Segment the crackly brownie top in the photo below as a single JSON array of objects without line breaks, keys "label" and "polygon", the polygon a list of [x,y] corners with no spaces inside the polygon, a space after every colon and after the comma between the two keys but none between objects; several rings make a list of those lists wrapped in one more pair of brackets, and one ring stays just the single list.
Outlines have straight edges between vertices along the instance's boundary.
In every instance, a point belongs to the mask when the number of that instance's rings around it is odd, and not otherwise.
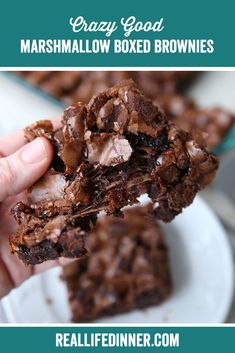
[{"label": "crackly brownie top", "polygon": [[[19,204],[12,210],[18,223],[26,227],[22,232],[22,227],[18,231],[18,240],[20,235],[20,241],[27,241],[27,245],[40,242],[45,235],[45,225],[47,237],[55,239],[54,234],[45,224],[54,218],[62,216],[62,224],[83,231],[87,231],[99,212],[103,210],[109,214],[120,215],[123,207],[137,203],[140,195],[147,193],[150,198],[156,206],[154,211],[156,216],[166,222],[171,220],[192,202],[197,192],[208,184],[214,177],[218,164],[218,160],[213,154],[209,153],[201,143],[194,140],[192,136],[168,121],[164,113],[140,92],[132,80],[121,83],[92,98],[87,105],[80,102],[66,109],[63,116],[61,128],[54,132],[50,121],[37,122],[26,129],[26,136],[29,141],[37,136],[44,136],[51,140],[55,150],[54,159],[50,169],[44,177],[30,189],[27,206]],[[39,239],[35,240],[35,231],[31,235],[26,229],[34,217],[45,223]]]},{"label": "crackly brownie top", "polygon": [[[132,134],[136,136],[143,134],[157,141],[152,141],[153,146],[158,143],[157,138],[161,139],[163,130],[168,124],[167,120],[164,114],[146,98],[139,92],[133,81],[129,80],[119,85],[113,87],[98,95],[93,97],[87,105],[80,102],[71,106],[65,110],[62,122],[63,127],[54,133],[52,130],[52,124],[48,121],[42,121],[26,128],[26,135],[29,140],[37,136],[45,136],[53,140],[54,145],[58,147],[58,154],[64,164],[67,173],[74,170],[85,161],[93,165],[98,164],[104,166],[114,166],[120,164],[129,160],[133,151],[130,141],[128,141],[128,134]],[[144,135],[140,136],[144,141]]]},{"label": "crackly brownie top", "polygon": [[200,109],[194,101],[182,94],[188,85],[198,74],[197,72],[184,71],[180,72],[170,71],[146,71],[142,72],[140,71],[99,71],[95,72],[79,71],[66,72],[46,71],[28,72],[17,72],[17,74],[23,77],[30,82],[37,85],[47,93],[60,99],[67,104],[73,103],[79,100],[87,103],[93,95],[101,92],[111,86],[125,79],[132,78],[143,92],[165,111],[168,118],[173,120],[176,125],[185,130],[190,131],[197,129],[206,133],[204,137],[208,147],[212,148],[216,146],[220,143],[234,123],[235,119],[234,115],[222,108],[218,108]]},{"label": "crackly brownie top", "polygon": [[51,122],[40,122],[26,129],[26,134],[29,139],[43,135],[51,139],[55,147],[56,152],[52,167],[56,171],[63,174],[63,181],[65,185],[65,198],[77,206],[82,204],[94,208],[104,209],[110,213],[117,211],[127,204],[137,202],[136,198],[146,191],[152,199],[159,202],[163,208],[170,208],[168,216],[159,214],[160,218],[171,218],[186,206],[191,203],[197,191],[206,186],[213,178],[218,165],[218,160],[199,143],[193,140],[192,136],[168,121],[164,113],[148,99],[142,95],[131,79],[117,85],[94,97],[85,105],[79,102],[65,110],[62,122],[62,128],[53,133]]}]

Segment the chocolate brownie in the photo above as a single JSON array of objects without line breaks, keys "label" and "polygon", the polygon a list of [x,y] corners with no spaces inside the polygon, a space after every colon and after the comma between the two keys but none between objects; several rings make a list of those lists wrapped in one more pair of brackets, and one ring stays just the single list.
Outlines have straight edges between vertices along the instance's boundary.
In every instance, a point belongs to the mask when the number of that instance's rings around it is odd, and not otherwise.
[{"label": "chocolate brownie", "polygon": [[186,87],[188,83],[192,81],[196,74],[195,72],[155,71],[116,71],[112,72],[99,71],[95,72],[82,72],[82,78],[77,88],[67,93],[66,95],[58,97],[67,103],[72,104],[79,100],[86,102],[90,100],[93,95],[98,94],[109,87],[119,83],[123,80],[129,79],[133,79],[137,85],[149,98],[153,99],[162,94],[172,94],[182,90]]},{"label": "chocolate brownie", "polygon": [[160,226],[149,213],[152,210],[147,207],[136,207],[124,211],[124,218],[105,217],[99,220],[94,230],[87,238],[87,245],[89,252],[89,256],[66,266],[63,270],[62,278],[66,283],[68,291],[68,296],[71,309],[73,322],[81,322],[95,320],[103,316],[112,315],[136,309],[160,304],[171,295],[172,289],[168,252]]},{"label": "chocolate brownie", "polygon": [[200,109],[192,99],[186,97],[183,93],[188,85],[197,77],[198,73],[190,71],[97,71],[92,72],[86,71],[82,72],[70,71],[62,72],[54,71],[16,72],[31,83],[38,86],[47,93],[61,100],[67,104],[72,104],[77,101],[81,101],[88,102],[92,96],[125,79],[133,78],[142,91],[162,108],[165,112],[169,119],[173,119],[178,126],[189,131],[196,129],[206,133],[205,138],[208,147],[212,148],[219,145],[230,129],[235,121],[234,115],[221,108],[216,108]]},{"label": "chocolate brownie", "polygon": [[221,142],[235,122],[235,116],[224,109],[219,107],[203,109],[198,108],[194,101],[186,96],[174,94],[175,95],[160,95],[154,102],[162,107],[169,119],[171,119],[176,125],[185,130],[190,131],[197,130],[201,131],[205,133],[205,139],[208,147],[212,148],[216,146]]},{"label": "chocolate brownie", "polygon": [[[55,151],[55,156],[49,171],[29,192],[28,204],[20,203],[15,206],[12,211],[20,226],[10,242],[12,251],[17,253],[27,263],[37,263],[59,256],[79,256],[84,253],[83,244],[85,234],[89,231],[100,210],[120,217],[124,206],[136,204],[140,195],[147,193],[155,205],[154,214],[159,219],[169,222],[186,207],[191,204],[197,192],[211,182],[218,167],[218,159],[201,144],[194,140],[191,134],[180,129],[167,119],[164,113],[139,91],[132,80],[121,83],[92,98],[87,105],[79,102],[65,110],[61,128],[54,132],[50,121],[39,122],[26,129],[26,135],[29,141],[37,136],[44,136],[51,140]],[[64,239],[68,240],[67,232],[76,239],[73,243],[70,238],[65,244]],[[56,190],[52,194],[50,184]]]},{"label": "chocolate brownie", "polygon": [[59,99],[68,104],[72,104],[78,101],[82,101],[88,103],[92,96],[99,93],[113,85],[117,84],[121,81],[132,78],[149,98],[155,98],[160,94],[173,94],[183,90],[197,75],[197,72],[187,71],[102,71],[21,71],[16,73],[31,83],[39,87],[47,93]]}]

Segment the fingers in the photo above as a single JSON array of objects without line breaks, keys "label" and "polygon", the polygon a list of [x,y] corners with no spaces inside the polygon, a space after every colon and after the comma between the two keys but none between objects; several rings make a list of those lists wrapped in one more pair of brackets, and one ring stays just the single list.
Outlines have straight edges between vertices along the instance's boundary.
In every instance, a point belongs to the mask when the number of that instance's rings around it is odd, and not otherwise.
[{"label": "fingers", "polygon": [[[3,137],[0,137],[0,158],[2,157],[6,157],[14,153],[26,144],[26,140],[24,134],[24,130],[20,130],[16,132],[15,132]],[[52,119],[53,129],[56,130],[61,126],[61,116],[60,116],[53,120]]]},{"label": "fingers", "polygon": [[9,155],[15,152],[23,146],[26,142],[24,135],[24,131],[22,130],[15,132],[7,136],[1,137],[0,140],[0,157],[8,156]]},{"label": "fingers", "polygon": [[15,195],[30,187],[34,183],[44,174],[49,167],[53,157],[53,149],[49,141],[44,138],[38,138],[31,142],[27,144],[21,148],[13,154],[7,157],[0,159],[0,202],[7,198],[9,196]]},{"label": "fingers", "polygon": [[0,298],[4,296],[14,288],[22,284],[25,280],[31,276],[33,272],[32,270],[32,266],[26,266],[18,257],[14,255],[9,252],[8,242],[6,238],[4,242],[1,238],[0,245]]},{"label": "fingers", "polygon": [[11,289],[13,289],[14,286],[8,273],[8,272],[5,267],[4,262],[3,264],[0,257],[0,299],[2,298],[9,293]]}]

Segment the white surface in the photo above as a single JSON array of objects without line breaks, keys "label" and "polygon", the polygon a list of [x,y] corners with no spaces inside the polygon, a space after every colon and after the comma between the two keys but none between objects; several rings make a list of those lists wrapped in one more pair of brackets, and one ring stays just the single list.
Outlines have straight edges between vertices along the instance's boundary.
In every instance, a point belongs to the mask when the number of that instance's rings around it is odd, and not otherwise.
[{"label": "white surface", "polygon": [[[163,226],[170,250],[170,256],[174,287],[174,291],[172,297],[162,305],[150,308],[143,311],[137,310],[130,313],[103,319],[98,322],[105,323],[219,323],[225,320],[232,301],[234,277],[232,254],[225,232],[208,206],[198,197],[193,204],[188,208],[170,224]],[[69,322],[70,312],[68,307],[66,290],[63,283],[59,278],[60,269],[57,268],[34,278],[26,283],[3,300],[4,311],[9,322],[18,323],[36,323],[40,322],[49,323],[64,323]]]},{"label": "white surface", "polygon": [[228,109],[232,112],[235,112],[235,72],[206,72],[201,75],[189,91],[189,95],[193,97],[197,101],[199,105],[203,107],[216,106],[220,106],[224,107]]},{"label": "white surface", "polygon": [[0,136],[19,129],[37,120],[55,117],[61,113],[62,109],[59,104],[53,103],[53,100],[47,99],[42,95],[37,94],[35,90],[30,89],[27,85],[23,85],[17,80],[7,76],[7,74],[0,73]]}]

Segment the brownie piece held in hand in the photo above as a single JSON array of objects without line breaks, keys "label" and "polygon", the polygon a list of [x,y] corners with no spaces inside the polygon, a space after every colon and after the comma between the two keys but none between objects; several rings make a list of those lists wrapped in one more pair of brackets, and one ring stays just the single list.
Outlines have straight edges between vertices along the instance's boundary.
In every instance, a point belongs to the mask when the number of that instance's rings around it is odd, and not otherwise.
[{"label": "brownie piece held in hand", "polygon": [[44,136],[51,140],[55,151],[55,156],[50,169],[44,177],[29,190],[28,203],[17,203],[12,211],[20,226],[10,241],[12,251],[17,253],[24,262],[34,264],[61,256],[78,257],[85,253],[84,242],[85,233],[89,232],[99,212],[104,211],[108,214],[121,215],[123,206],[136,204],[140,195],[147,193],[155,205],[154,214],[159,219],[169,222],[187,206],[191,204],[197,192],[211,182],[218,167],[218,159],[202,145],[193,139],[192,135],[177,127],[167,119],[164,113],[148,99],[141,94],[131,79],[113,87],[96,96],[86,105],[79,102],[65,110],[61,128],[54,132],[50,121],[39,122],[25,129],[28,141],[38,136]]},{"label": "brownie piece held in hand", "polygon": [[110,217],[105,217],[98,221],[94,230],[87,238],[87,244],[89,255],[85,258],[74,262],[64,267],[62,277],[66,283],[72,315],[72,321],[77,322],[91,321],[107,315],[111,315],[159,304],[168,298],[172,291],[172,285],[168,260],[168,252],[161,229],[151,215],[151,208],[145,207],[136,207],[124,211],[124,218]]}]

